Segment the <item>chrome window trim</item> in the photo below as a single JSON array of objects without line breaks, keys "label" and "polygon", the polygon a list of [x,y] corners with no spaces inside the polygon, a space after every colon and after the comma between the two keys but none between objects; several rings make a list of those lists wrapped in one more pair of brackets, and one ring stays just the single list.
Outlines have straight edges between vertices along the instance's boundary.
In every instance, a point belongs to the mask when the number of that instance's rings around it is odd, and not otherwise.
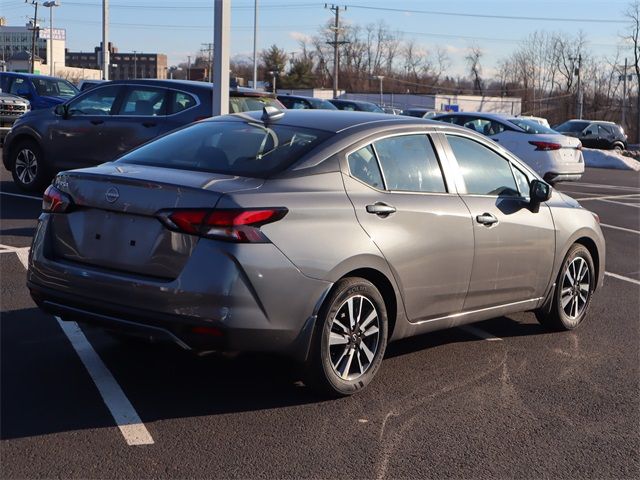
[{"label": "chrome window trim", "polygon": [[[432,134],[437,133],[437,130],[432,130],[430,124],[428,130],[411,130],[403,132],[396,132],[376,137],[367,141],[363,145],[345,151],[344,155],[347,171],[350,177],[366,185],[376,191],[383,193],[422,194],[431,195],[457,195],[457,192],[452,192],[449,186],[445,169],[437,146]],[[419,135],[426,136],[432,148],[439,166],[446,192],[429,192],[397,190],[391,190],[387,189],[387,181],[378,156],[374,143],[378,141],[399,136],[407,136],[410,135]],[[378,189],[369,185],[355,177],[351,172],[348,160],[348,156],[367,146],[371,146],[374,152],[378,166],[382,176],[385,190]]]},{"label": "chrome window trim", "polygon": [[[168,90],[172,92],[180,92],[191,96],[196,99],[196,104],[188,108],[176,113],[165,115],[115,115],[109,114],[108,117],[129,118],[169,118],[183,113],[199,106],[202,104],[198,96],[191,92],[177,88],[154,85],[149,85],[148,87]],[[69,104],[74,100],[81,100],[77,97],[86,96],[91,92],[95,92],[98,88],[106,88],[112,86],[120,87],[145,86],[144,84],[128,83],[112,83],[110,82],[105,84],[101,84],[89,89],[84,92],[80,92],[77,96],[71,99],[64,104]],[[84,116],[89,117],[89,114]]]}]

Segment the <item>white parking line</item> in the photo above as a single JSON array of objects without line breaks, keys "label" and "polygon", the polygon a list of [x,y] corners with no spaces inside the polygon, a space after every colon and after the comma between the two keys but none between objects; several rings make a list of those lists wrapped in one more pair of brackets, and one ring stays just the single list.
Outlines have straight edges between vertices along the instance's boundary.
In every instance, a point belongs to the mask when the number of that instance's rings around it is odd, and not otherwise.
[{"label": "white parking line", "polygon": [[636,234],[640,235],[640,231],[630,229],[622,227],[610,225],[608,224],[600,223],[600,226],[608,228]]},{"label": "white parking line", "polygon": [[[129,446],[154,444],[154,441],[132,405],[111,373],[107,368],[76,322],[70,322],[62,321],[59,317],[55,317],[62,330],[65,334],[94,382],[105,403],[126,441]],[[13,249],[26,270],[28,264],[29,248],[19,248],[8,247]]]},{"label": "white parking line", "polygon": [[588,187],[589,188],[598,188],[618,190],[640,191],[640,187],[615,186],[613,185],[596,184],[588,183],[571,182],[570,186],[571,185]]},{"label": "white parking line", "polygon": [[77,323],[63,321],[56,316],[58,323],[72,345],[94,382],[128,445],[144,445],[155,444],[153,439],[133,407],[117,382],[88,341]]},{"label": "white parking line", "polygon": [[35,200],[42,201],[42,197],[32,196],[30,195],[20,194],[9,192],[0,192],[1,195],[4,195],[16,197],[30,199]]},{"label": "white parking line", "polygon": [[636,199],[640,199],[640,194],[627,194],[625,195],[611,195],[596,197],[589,197],[577,198],[575,199],[579,201],[594,200],[617,199],[616,198],[620,199],[627,198]]},{"label": "white parking line", "polygon": [[628,282],[633,284],[640,285],[640,281],[627,277],[609,272],[605,272],[605,275],[620,280]]},{"label": "white parking line", "polygon": [[602,202],[608,203],[625,206],[636,208],[640,208],[640,205],[638,204],[627,203],[615,201],[607,199],[593,199]]},{"label": "white parking line", "polygon": [[459,327],[458,328],[468,333],[488,341],[502,341],[502,339],[498,337],[494,336],[487,332],[476,327],[468,325],[464,325]]}]

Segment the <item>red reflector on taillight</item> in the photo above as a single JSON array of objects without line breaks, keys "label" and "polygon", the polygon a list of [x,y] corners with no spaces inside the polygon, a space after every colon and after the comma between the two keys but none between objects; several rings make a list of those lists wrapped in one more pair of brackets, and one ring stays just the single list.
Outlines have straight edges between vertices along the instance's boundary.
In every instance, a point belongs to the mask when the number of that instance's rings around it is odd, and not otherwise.
[{"label": "red reflector on taillight", "polygon": [[537,151],[545,151],[558,150],[562,148],[562,145],[555,143],[551,142],[537,141],[528,141],[531,145],[535,146]]},{"label": "red reflector on taillight", "polygon": [[209,335],[219,337],[223,336],[223,332],[219,329],[215,327],[199,326],[198,327],[194,327],[191,329],[192,333]]},{"label": "red reflector on taillight", "polygon": [[211,215],[206,219],[206,224],[212,226],[233,226],[248,225],[257,226],[277,220],[283,216],[283,211],[280,209],[263,209],[259,210],[221,210],[213,211]]},{"label": "red reflector on taillight", "polygon": [[70,197],[52,185],[50,185],[44,192],[42,200],[42,211],[48,213],[62,213],[67,211],[72,203]]}]

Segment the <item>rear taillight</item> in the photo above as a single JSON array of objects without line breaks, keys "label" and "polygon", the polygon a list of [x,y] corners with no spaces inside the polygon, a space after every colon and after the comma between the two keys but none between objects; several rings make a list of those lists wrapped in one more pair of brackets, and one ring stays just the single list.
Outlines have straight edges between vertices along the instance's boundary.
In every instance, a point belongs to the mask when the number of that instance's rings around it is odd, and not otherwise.
[{"label": "rear taillight", "polygon": [[577,150],[581,151],[583,149],[583,145],[580,143],[579,143],[576,148]]},{"label": "rear taillight", "polygon": [[260,226],[280,220],[289,211],[281,206],[275,208],[245,209],[223,209],[213,210],[191,209],[165,211],[159,212],[158,217],[169,229],[193,235],[227,241],[246,243],[264,243],[269,241],[260,230]]},{"label": "rear taillight", "polygon": [[42,202],[42,211],[48,213],[63,213],[68,211],[72,205],[72,201],[70,197],[52,185],[51,185],[44,191]]},{"label": "rear taillight", "polygon": [[562,145],[558,144],[558,143],[539,141],[529,141],[529,145],[530,144],[536,147],[536,151],[547,151],[558,150],[562,148]]}]

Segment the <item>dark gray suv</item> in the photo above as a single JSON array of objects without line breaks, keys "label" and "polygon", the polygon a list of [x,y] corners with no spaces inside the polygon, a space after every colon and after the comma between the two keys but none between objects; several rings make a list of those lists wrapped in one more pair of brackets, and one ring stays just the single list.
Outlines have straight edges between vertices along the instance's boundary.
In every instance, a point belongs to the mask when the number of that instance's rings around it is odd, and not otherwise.
[{"label": "dark gray suv", "polygon": [[[58,171],[96,165],[113,159],[137,146],[162,134],[200,119],[211,117],[212,84],[192,81],[140,79],[103,83],[82,93],[65,103],[52,108],[33,111],[17,120],[6,138],[3,150],[3,162],[6,169],[11,171],[15,182],[21,189],[29,191],[41,191]],[[238,112],[261,109],[266,105],[282,106],[272,95],[247,89],[238,88],[230,91],[230,112]]]},{"label": "dark gray suv", "polygon": [[597,218],[569,197],[554,190],[508,151],[469,129],[408,117],[352,112],[289,110],[226,116],[199,122],[149,143],[112,162],[97,167],[60,173],[46,193],[29,260],[28,286],[38,306],[66,320],[94,323],[116,332],[172,341],[186,349],[279,352],[306,364],[310,382],[333,394],[350,394],[367,386],[379,369],[388,341],[526,310],[534,310],[541,323],[553,330],[575,329],[585,317],[595,288],[603,283],[606,247]]}]

